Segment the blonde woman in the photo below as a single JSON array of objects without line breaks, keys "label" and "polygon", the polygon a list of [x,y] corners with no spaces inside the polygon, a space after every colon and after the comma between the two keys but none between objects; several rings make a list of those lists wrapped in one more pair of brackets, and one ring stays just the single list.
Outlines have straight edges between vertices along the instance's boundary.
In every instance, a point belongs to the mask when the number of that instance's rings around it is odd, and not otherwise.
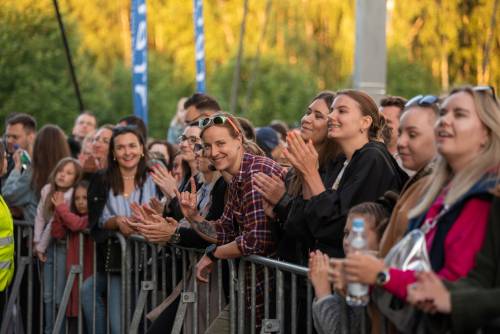
[{"label": "blonde woman", "polygon": [[[500,110],[493,91],[480,87],[467,86],[453,90],[445,100],[440,109],[440,115],[435,128],[437,150],[439,154],[435,168],[429,180],[427,191],[418,205],[409,212],[410,221],[409,230],[419,228],[424,232],[432,268],[440,278],[449,281],[454,281],[466,275],[474,264],[476,254],[483,244],[492,198],[491,191],[498,182],[498,172],[500,164]],[[393,268],[386,268],[382,261],[366,255],[354,254],[348,256],[345,266],[347,281],[383,286],[385,290],[404,300],[407,296],[407,287],[416,280],[414,271],[403,271]]]}]

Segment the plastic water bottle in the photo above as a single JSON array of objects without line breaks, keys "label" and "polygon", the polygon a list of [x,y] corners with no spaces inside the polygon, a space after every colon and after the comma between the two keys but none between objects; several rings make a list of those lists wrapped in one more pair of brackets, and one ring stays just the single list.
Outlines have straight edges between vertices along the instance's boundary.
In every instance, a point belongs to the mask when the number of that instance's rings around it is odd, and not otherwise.
[{"label": "plastic water bottle", "polygon": [[[367,247],[367,243],[366,238],[364,231],[365,224],[364,220],[360,218],[355,218],[352,223],[352,229],[349,238],[350,252],[361,252],[365,251]],[[349,306],[366,306],[369,301],[369,288],[367,285],[359,283],[349,283],[347,288],[347,292],[346,301]]]}]

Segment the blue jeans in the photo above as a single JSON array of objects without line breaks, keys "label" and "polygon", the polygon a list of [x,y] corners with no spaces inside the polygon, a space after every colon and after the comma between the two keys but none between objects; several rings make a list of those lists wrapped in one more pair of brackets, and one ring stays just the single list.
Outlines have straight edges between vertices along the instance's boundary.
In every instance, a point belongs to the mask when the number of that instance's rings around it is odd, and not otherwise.
[{"label": "blue jeans", "polygon": [[[47,260],[43,266],[43,291],[44,313],[44,334],[52,334],[58,309],[61,301],[66,281],[66,244],[53,243],[46,249]],[[65,333],[65,321],[63,321],[60,332],[61,333]],[[54,276],[54,268],[56,271]]]},{"label": "blue jeans", "polygon": [[[95,306],[96,317],[95,322],[95,330],[94,334],[106,334],[106,310],[103,298],[106,296],[107,284],[107,273],[98,273],[90,277],[85,280],[82,286],[81,295],[80,293],[86,327],[88,333],[92,333],[93,325],[93,310]],[[110,323],[110,332],[113,334],[121,334],[121,304],[122,300],[121,295],[121,275],[110,275],[110,283],[109,300],[107,301],[108,309],[108,315]],[[94,305],[93,298],[94,281],[96,281],[96,305]]]}]

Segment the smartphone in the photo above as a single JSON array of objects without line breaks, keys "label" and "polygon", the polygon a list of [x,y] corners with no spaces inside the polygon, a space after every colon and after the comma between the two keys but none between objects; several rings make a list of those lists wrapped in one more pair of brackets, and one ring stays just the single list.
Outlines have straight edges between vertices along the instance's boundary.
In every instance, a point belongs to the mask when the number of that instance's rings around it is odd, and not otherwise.
[{"label": "smartphone", "polygon": [[24,150],[21,153],[20,159],[22,168],[24,170],[26,170],[31,163],[31,159],[28,153]]}]

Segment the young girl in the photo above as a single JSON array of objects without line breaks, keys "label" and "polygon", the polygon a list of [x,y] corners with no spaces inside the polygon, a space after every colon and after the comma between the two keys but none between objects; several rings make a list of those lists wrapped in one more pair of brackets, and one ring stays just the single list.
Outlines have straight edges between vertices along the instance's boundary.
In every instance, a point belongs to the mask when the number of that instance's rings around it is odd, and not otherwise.
[{"label": "young girl", "polygon": [[[63,241],[56,243],[51,243],[52,239],[51,232],[54,213],[54,205],[52,201],[52,197],[57,197],[69,204],[73,191],[73,187],[79,180],[81,176],[81,167],[77,160],[70,158],[63,158],[56,166],[49,177],[49,183],[42,188],[40,200],[37,209],[34,228],[34,251],[37,257],[44,263],[43,270],[43,296],[45,313],[45,333],[52,333],[56,315],[54,302],[59,303],[62,297],[65,281],[65,269],[66,247]],[[54,266],[56,266],[57,277],[53,277],[54,270]]]},{"label": "young girl", "polygon": [[[350,333],[359,333],[363,332],[361,326],[361,318],[365,308],[351,308],[346,305],[343,299],[345,296],[346,287],[345,280],[343,276],[343,260],[331,260],[332,270],[329,270],[330,266],[330,261],[329,256],[318,250],[310,254],[309,265],[309,277],[313,285],[316,297],[313,303],[313,319],[315,328],[319,334],[328,333],[341,333],[343,328],[350,328]],[[367,242],[367,247],[369,251],[377,252],[382,235],[387,225],[390,214],[388,209],[392,204],[384,204],[393,200],[387,199],[383,203],[367,202],[357,205],[350,209],[344,231],[344,239],[343,246],[346,256],[350,252],[349,248],[348,239],[350,233],[353,220],[359,218],[365,220],[365,235]],[[343,308],[346,308],[347,320],[345,324],[342,315]],[[335,293],[332,294],[332,282],[335,288]]]},{"label": "young girl", "polygon": [[[87,228],[88,224],[87,193],[88,185],[88,181],[82,179],[74,188],[73,195],[70,206],[65,202],[61,193],[57,193],[52,196],[52,202],[55,208],[55,212],[52,227],[52,237],[59,239],[65,239],[68,232],[69,236],[69,243],[67,248],[66,265],[66,274],[69,275],[72,265],[80,265],[80,256],[79,252],[80,246],[79,232]],[[92,274],[93,262],[93,249],[91,239],[85,235],[84,240],[83,275],[83,280]],[[77,279],[75,279],[69,301],[66,313],[68,317],[78,317],[78,310],[79,296]]]}]

